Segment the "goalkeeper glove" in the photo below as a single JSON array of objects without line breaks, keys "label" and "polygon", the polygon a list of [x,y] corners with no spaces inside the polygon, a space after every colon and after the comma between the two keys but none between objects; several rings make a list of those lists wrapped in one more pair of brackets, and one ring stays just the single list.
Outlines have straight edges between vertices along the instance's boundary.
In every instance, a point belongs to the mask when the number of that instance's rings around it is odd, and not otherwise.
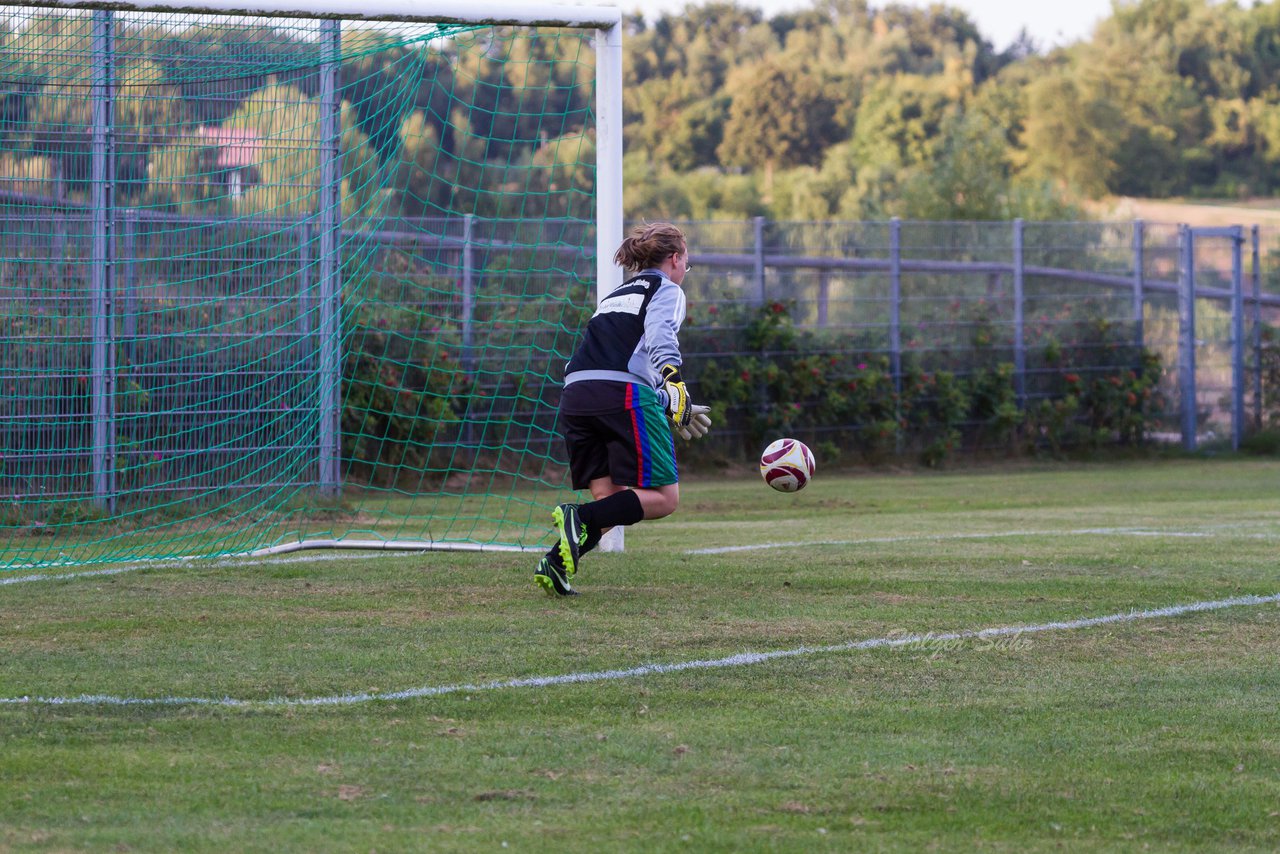
[{"label": "goalkeeper glove", "polygon": [[663,390],[667,396],[667,409],[670,417],[676,428],[683,428],[689,425],[692,415],[687,388],[681,378],[678,366],[666,364],[660,370],[663,380]]},{"label": "goalkeeper glove", "polygon": [[710,407],[695,404],[690,406],[691,416],[688,426],[674,428],[676,433],[686,440],[698,439],[706,435],[712,423],[709,415]]}]

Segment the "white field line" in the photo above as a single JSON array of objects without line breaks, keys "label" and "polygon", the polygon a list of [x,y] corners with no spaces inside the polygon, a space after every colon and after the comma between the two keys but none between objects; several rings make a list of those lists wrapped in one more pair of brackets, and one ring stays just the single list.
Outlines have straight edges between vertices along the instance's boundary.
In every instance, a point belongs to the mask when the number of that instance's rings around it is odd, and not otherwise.
[{"label": "white field line", "polygon": [[1207,538],[1217,536],[1212,532],[1169,531],[1129,528],[1087,528],[1067,530],[1027,530],[931,535],[916,535],[838,540],[776,542],[685,550],[684,555],[711,555],[774,549],[785,549],[814,546],[838,546],[919,542],[937,542],[949,540],[989,539],[1023,537],[1101,535],[1184,538]]},{"label": "white field line", "polygon": [[395,701],[488,691],[614,681],[688,671],[748,666],[795,657],[978,639],[989,639],[1152,620],[1236,607],[1280,604],[1280,593],[1266,596],[1246,596],[1064,621],[949,632],[890,636],[816,647],[805,646],[784,650],[742,653],[722,658],[665,664],[653,663],[630,668],[446,685],[427,686],[388,693],[354,693],[306,698],[276,698],[252,700],[223,697],[122,697],[107,695],[83,695],[75,697],[28,697],[0,698],[0,705],[161,707],[168,706],[201,706],[267,708],[327,707],[348,706],[379,701]]}]

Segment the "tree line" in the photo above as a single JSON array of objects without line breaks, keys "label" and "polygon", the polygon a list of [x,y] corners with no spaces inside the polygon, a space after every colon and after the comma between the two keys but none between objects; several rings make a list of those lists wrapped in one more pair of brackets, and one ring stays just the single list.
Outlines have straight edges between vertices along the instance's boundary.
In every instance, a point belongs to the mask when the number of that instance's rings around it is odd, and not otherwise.
[{"label": "tree line", "polygon": [[[1025,34],[999,51],[964,12],[941,2],[926,8],[852,0],[814,0],[808,8],[771,16],[743,3],[716,0],[652,19],[624,17],[625,215],[637,217],[803,220],[1077,218],[1085,201],[1111,195],[1231,197],[1274,193],[1280,183],[1280,0],[1243,6],[1238,0],[1119,0],[1088,39],[1047,51]],[[446,39],[417,39],[365,28],[344,34],[340,80],[344,212],[471,213],[487,216],[591,216],[593,59],[589,39],[551,34],[531,40],[461,31]],[[219,209],[296,214],[315,208],[319,117],[314,38],[261,22],[244,25],[122,26],[118,34],[117,202],[187,211]],[[65,57],[91,55],[87,19],[47,12],[0,25],[0,173],[8,186],[72,199],[84,196],[90,176],[89,66],[67,71]],[[199,131],[210,125],[253,132],[270,142],[257,153],[255,183],[243,198],[231,200],[220,182],[218,152]]]},{"label": "tree line", "polygon": [[999,51],[964,12],[941,3],[922,9],[894,4],[874,8],[863,0],[816,0],[809,9],[767,17],[739,3],[708,2],[656,20],[632,19],[625,39],[628,207],[644,215],[707,218],[764,215],[780,219],[933,219],[1070,218],[1083,201],[1111,195],[1232,197],[1271,194],[1280,184],[1280,1],[1242,6],[1233,0],[1119,0],[1089,38],[1046,52],[1026,34]]}]

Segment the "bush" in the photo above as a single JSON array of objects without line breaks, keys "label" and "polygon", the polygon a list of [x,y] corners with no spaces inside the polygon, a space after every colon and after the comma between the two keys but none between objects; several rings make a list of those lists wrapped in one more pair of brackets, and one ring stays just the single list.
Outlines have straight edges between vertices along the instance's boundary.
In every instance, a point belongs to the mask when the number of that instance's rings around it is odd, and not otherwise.
[{"label": "bush", "polygon": [[[1028,368],[1035,366],[1036,388],[1023,390],[1028,402],[1021,406],[1014,364],[1000,358],[1009,345],[1000,339],[990,305],[979,305],[966,321],[971,334],[967,345],[934,352],[908,352],[902,356],[901,376],[896,379],[884,350],[845,331],[799,329],[793,324],[791,306],[777,301],[756,307],[728,304],[709,307],[704,322],[689,322],[682,333],[686,371],[699,401],[711,404],[718,427],[708,440],[688,447],[681,455],[694,464],[751,458],[770,440],[786,434],[810,443],[826,463],[881,463],[910,455],[929,468],[943,465],[958,452],[984,450],[1019,453],[1138,444],[1162,406],[1157,390],[1162,371],[1158,356],[1123,342],[1121,331],[1086,312],[1074,327],[1069,348],[1049,336],[1040,348],[1027,354]],[[947,363],[947,369],[930,368],[930,361]]]}]

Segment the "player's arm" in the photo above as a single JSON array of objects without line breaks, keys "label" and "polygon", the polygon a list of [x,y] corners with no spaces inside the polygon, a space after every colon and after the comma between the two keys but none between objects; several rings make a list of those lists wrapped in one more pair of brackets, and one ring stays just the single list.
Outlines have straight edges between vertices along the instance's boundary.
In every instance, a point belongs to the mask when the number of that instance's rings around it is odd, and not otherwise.
[{"label": "player's arm", "polygon": [[661,379],[660,393],[666,397],[666,407],[676,433],[686,439],[702,438],[710,428],[709,407],[693,404],[680,370],[682,362],[678,340],[678,330],[685,314],[685,296],[677,286],[660,288],[651,301],[646,316],[646,340],[653,363]]}]

